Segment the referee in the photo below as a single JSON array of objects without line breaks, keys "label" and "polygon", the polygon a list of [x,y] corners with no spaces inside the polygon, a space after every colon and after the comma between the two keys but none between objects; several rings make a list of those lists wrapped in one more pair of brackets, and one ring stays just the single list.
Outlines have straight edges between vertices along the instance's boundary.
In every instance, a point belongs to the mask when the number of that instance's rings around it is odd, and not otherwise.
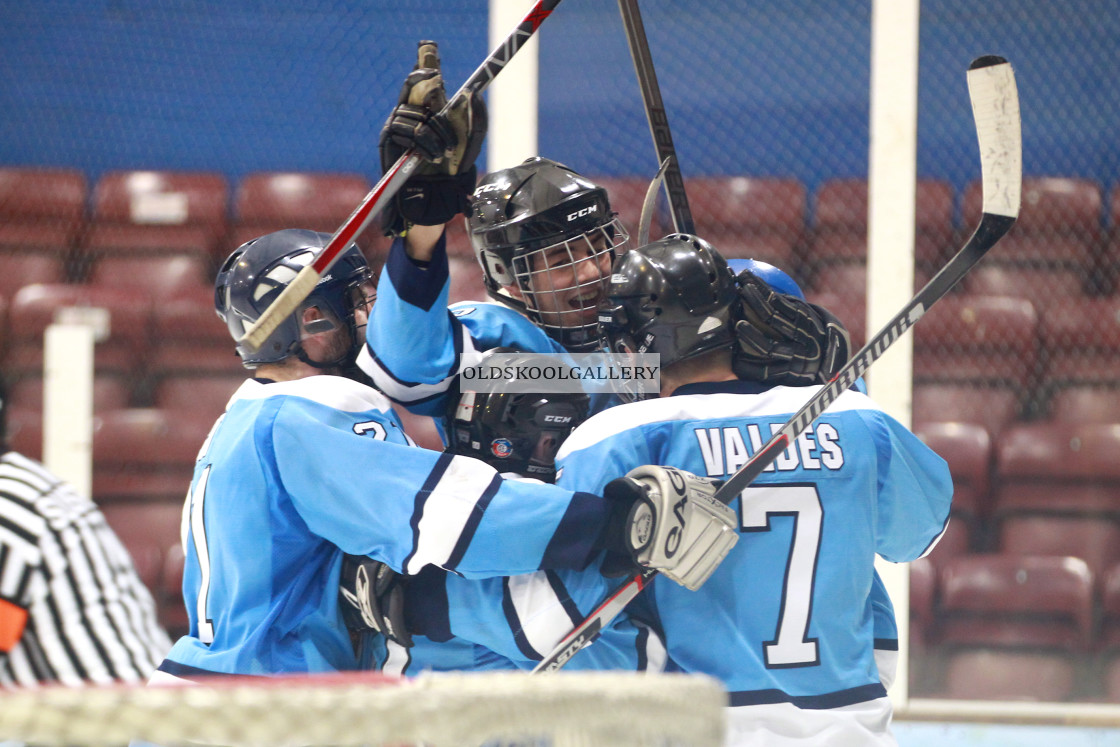
[{"label": "referee", "polygon": [[172,645],[166,633],[157,623],[154,600],[136,573],[130,557],[94,503],[45,469],[41,464],[7,448],[5,427],[6,393],[0,390],[0,688],[18,688],[50,683],[73,685],[119,681],[143,682],[152,672]]}]

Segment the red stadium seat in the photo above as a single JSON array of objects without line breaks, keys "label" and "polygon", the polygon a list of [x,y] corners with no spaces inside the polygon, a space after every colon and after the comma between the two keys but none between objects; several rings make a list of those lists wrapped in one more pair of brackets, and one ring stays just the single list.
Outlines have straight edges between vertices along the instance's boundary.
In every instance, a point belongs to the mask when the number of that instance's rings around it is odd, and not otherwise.
[{"label": "red stadium seat", "polygon": [[806,187],[798,179],[770,177],[758,178],[730,177],[697,177],[684,180],[697,233],[712,243],[726,258],[753,258],[785,268],[796,266],[795,252],[804,236],[807,200]]},{"label": "red stadium seat", "polygon": [[37,409],[31,409],[13,405],[9,411],[5,412],[6,424],[6,439],[10,448],[32,459],[41,460],[43,449],[43,432],[42,413]]},{"label": "red stadium seat", "polygon": [[979,646],[998,648],[1026,647],[1077,652],[1088,651],[1094,631],[1094,577],[1088,565],[1080,558],[1043,555],[1016,555],[1000,553],[962,556],[939,564],[940,645]]},{"label": "red stadium seat", "polygon": [[129,257],[119,256],[104,257],[96,261],[88,278],[88,282],[95,285],[120,289],[139,295],[148,297],[155,303],[186,293],[199,293],[212,294],[211,264],[209,258],[197,255],[184,254],[178,255]]},{"label": "red stadium seat", "polygon": [[99,504],[133,501],[181,501],[188,490],[196,457],[214,421],[210,413],[196,413],[193,417],[182,411],[170,411],[153,408],[127,408],[102,413],[95,417],[93,440],[93,462],[92,495]]},{"label": "red stadium seat", "polygon": [[912,646],[921,651],[927,644],[927,635],[931,632],[935,622],[935,604],[937,581],[936,577],[937,571],[934,562],[925,556],[909,564],[909,572],[910,634]]},{"label": "red stadium seat", "polygon": [[1097,575],[1120,561],[1120,461],[1115,457],[1120,451],[1120,430],[1115,425],[1042,422],[1015,425],[1004,432],[996,446],[993,518],[996,522],[999,546],[1007,552],[1061,554],[1083,557]]},{"label": "red stadium seat", "polygon": [[177,541],[167,549],[157,600],[160,621],[174,640],[189,633],[189,619],[184,604],[182,585],[185,558],[181,544]]},{"label": "red stadium seat", "polygon": [[[812,235],[806,253],[807,261],[816,268],[835,263],[867,263],[868,183],[865,179],[838,178],[824,181],[817,190]],[[918,265],[927,267],[938,264],[945,258],[952,245],[954,197],[953,187],[946,181],[930,179],[920,179],[915,186],[915,257]]]},{"label": "red stadium seat", "polygon": [[200,289],[190,293],[183,293],[154,305],[153,314],[153,344],[147,357],[148,371],[155,377],[173,374],[246,375],[236,351],[236,345],[227,328],[215,312],[213,289]]},{"label": "red stadium seat", "polygon": [[222,413],[233,394],[249,376],[248,370],[240,373],[225,375],[216,375],[174,374],[161,377],[153,386],[153,405],[163,410],[176,411],[194,411],[208,414],[215,419]]},{"label": "red stadium seat", "polygon": [[[1120,652],[1120,565],[1110,567],[1106,570],[1100,584],[1101,590],[1101,625],[1097,648],[1102,651],[1107,650],[1114,652]],[[1120,679],[1113,684],[1120,685]],[[1120,692],[1114,689],[1113,692]]]},{"label": "red stadium seat", "polygon": [[95,345],[95,370],[130,375],[136,372],[139,362],[149,343],[151,305],[148,300],[119,289],[75,284],[36,284],[23,287],[12,299],[9,310],[9,345],[3,365],[6,374],[40,372],[43,364],[43,334],[61,309],[68,307],[88,307],[109,309],[110,314],[110,331],[108,339]]},{"label": "red stadium seat", "polygon": [[1120,380],[1120,296],[1088,298],[1052,305],[1040,319],[1041,355],[1042,359],[1040,384],[1046,389],[1075,384],[1116,385]]},{"label": "red stadium seat", "polygon": [[[246,241],[274,231],[289,228],[304,228],[333,234],[362,202],[373,186],[366,177],[355,173],[281,172],[256,172],[242,177],[234,191],[234,223],[226,248],[227,253]],[[368,253],[382,243],[379,218],[358,239],[359,246]]]},{"label": "red stadium seat", "polygon": [[77,234],[75,230],[62,224],[46,222],[13,222],[0,223],[0,249],[7,251],[31,251],[65,254],[73,247]]},{"label": "red stadium seat", "polygon": [[922,322],[914,328],[914,383],[938,382],[1010,384],[1025,390],[1034,384],[1039,347],[1037,314],[1033,305],[1025,299],[1006,297],[947,296],[928,312]]},{"label": "red stadium seat", "polygon": [[[131,397],[131,388],[130,379],[114,374],[95,374],[93,381],[92,395],[94,412],[100,412],[129,406]],[[41,376],[34,375],[21,377],[9,385],[8,398],[9,404],[41,413],[44,406],[44,382]]]},{"label": "red stadium seat", "polygon": [[915,428],[921,428],[927,424],[948,421],[976,424],[984,428],[996,440],[1002,431],[1020,416],[1020,393],[1012,386],[980,386],[968,383],[961,384],[943,383],[917,383],[913,386],[912,403],[912,421]]},{"label": "red stadium seat", "polygon": [[72,238],[84,221],[88,194],[87,182],[84,173],[75,169],[58,169],[31,167],[0,167],[0,224],[45,224],[59,227]]},{"label": "red stadium seat", "polygon": [[142,225],[97,223],[90,226],[78,249],[78,259],[84,264],[95,261],[101,257],[116,255],[195,255],[212,260],[215,254],[220,236],[214,233],[210,227],[198,225]]},{"label": "red stadium seat", "polygon": [[[1028,177],[1023,180],[1022,202],[1023,209],[1013,229],[984,261],[1039,266],[1061,265],[1080,270],[1086,278],[1096,267],[1098,249],[1102,236],[1102,186],[1091,179],[1067,177]],[[982,192],[980,181],[973,181],[965,190],[962,202],[963,222],[973,226],[979,220]]]},{"label": "red stadium seat", "polygon": [[66,255],[61,251],[53,252],[5,251],[0,251],[0,292],[7,296],[13,296],[23,286],[39,283],[61,283],[67,280],[67,271]]},{"label": "red stadium seat", "polygon": [[102,511],[107,521],[131,556],[141,579],[149,589],[157,603],[160,597],[163,573],[169,548],[179,543],[183,501],[159,501],[153,502],[113,504],[102,507]]},{"label": "red stadium seat", "polygon": [[1083,423],[1120,423],[1120,381],[1117,387],[1112,387],[1088,385],[1063,387],[1054,392],[1048,403],[1048,418],[1056,422]]},{"label": "red stadium seat", "polygon": [[224,233],[227,227],[230,191],[225,177],[217,172],[126,170],[108,172],[99,178],[94,187],[92,201],[92,219],[95,223],[152,226],[202,226],[215,238]]},{"label": "red stadium seat", "polygon": [[1023,267],[985,263],[971,270],[962,281],[961,288],[965,293],[975,296],[1013,296],[1027,299],[1040,308],[1063,303],[1086,297],[1085,275],[1077,270],[1060,267]]}]

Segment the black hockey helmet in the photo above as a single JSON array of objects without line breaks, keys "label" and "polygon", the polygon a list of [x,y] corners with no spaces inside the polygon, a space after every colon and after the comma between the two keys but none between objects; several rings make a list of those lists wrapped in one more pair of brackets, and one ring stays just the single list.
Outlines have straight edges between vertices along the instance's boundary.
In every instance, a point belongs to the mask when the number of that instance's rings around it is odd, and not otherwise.
[{"label": "black hockey helmet", "polygon": [[737,298],[735,279],[725,260],[707,241],[690,234],[670,234],[662,239],[626,252],[616,261],[610,281],[608,307],[599,315],[604,347],[615,354],[659,354],[662,368],[717,349],[732,347],[731,307]]},{"label": "black hockey helmet", "polygon": [[[488,463],[500,472],[508,472],[549,482],[555,479],[554,461],[558,449],[573,429],[586,419],[590,402],[588,395],[573,392],[521,393],[503,391],[463,391],[459,396],[450,398],[445,421],[448,450],[456,454],[470,456]],[[479,365],[484,366],[492,353],[516,353],[512,348],[496,348],[485,353]]]},{"label": "black hockey helmet", "polygon": [[[468,222],[471,243],[483,270],[487,293],[493,298],[520,311],[568,350],[592,350],[597,344],[597,323],[591,311],[603,301],[602,289],[611,262],[630,237],[612,211],[606,190],[564,165],[542,157],[533,157],[514,167],[495,171],[484,177],[474,192]],[[591,262],[604,270],[576,279],[583,262]],[[524,302],[512,296],[504,286],[516,285],[526,297]],[[554,304],[542,303],[542,294],[557,293]],[[558,313],[541,313],[542,308],[561,309]]]},{"label": "black hockey helmet", "polygon": [[[240,342],[236,347],[244,366],[251,369],[263,364],[275,363],[294,355],[319,368],[344,367],[352,364],[365,338],[355,326],[354,312],[356,305],[367,301],[359,286],[371,280],[371,272],[366,259],[356,245],[351,244],[343,252],[296,311],[284,320],[256,351]],[[219,270],[215,283],[215,306],[217,314],[226,324],[234,340],[240,340],[249,326],[254,323],[305,266],[310,264],[330,241],[331,235],[302,229],[285,229],[250,240],[233,251]],[[323,320],[313,329],[304,329],[300,322],[303,310],[318,306],[331,321],[348,326],[353,344],[350,351],[337,360],[324,363],[311,361],[306,358],[300,343],[304,332],[313,333],[329,330],[330,321]]]}]

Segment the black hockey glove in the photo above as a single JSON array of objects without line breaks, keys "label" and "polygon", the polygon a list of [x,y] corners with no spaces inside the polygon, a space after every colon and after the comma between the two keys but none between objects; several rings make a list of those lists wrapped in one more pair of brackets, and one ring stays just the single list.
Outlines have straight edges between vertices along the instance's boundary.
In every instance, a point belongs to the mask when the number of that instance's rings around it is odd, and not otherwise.
[{"label": "black hockey glove", "polygon": [[346,626],[353,633],[378,632],[406,648],[413,645],[411,635],[405,624],[404,607],[404,592],[407,577],[402,576],[385,564],[367,557],[344,555],[340,582],[340,606]]},{"label": "black hockey glove", "polygon": [[826,383],[846,364],[850,355],[850,337],[843,323],[823,307],[804,301],[794,296],[776,293],[761,279],[745,270],[737,278],[740,299],[735,311],[737,319],[735,329],[738,343],[733,354],[733,370],[740,379],[759,381],[777,385],[799,386]]},{"label": "black hockey glove", "polygon": [[418,62],[403,84],[397,105],[381,131],[379,149],[383,173],[392,167],[407,150],[414,149],[423,160],[411,177],[387,205],[382,215],[382,224],[386,235],[404,235],[410,225],[441,225],[468,209],[468,199],[474,189],[477,173],[475,163],[487,131],[488,116],[484,98],[476,93],[466,97],[447,115],[439,114],[447,102],[436,42],[422,41],[419,46]]}]

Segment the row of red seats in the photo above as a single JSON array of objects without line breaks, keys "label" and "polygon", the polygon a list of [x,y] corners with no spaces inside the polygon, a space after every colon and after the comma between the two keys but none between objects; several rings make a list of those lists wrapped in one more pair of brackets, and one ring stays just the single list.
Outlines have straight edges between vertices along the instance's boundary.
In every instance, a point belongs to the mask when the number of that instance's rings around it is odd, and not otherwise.
[{"label": "row of red seats", "polygon": [[[994,436],[1012,420],[1043,415],[1042,406],[1060,396],[1069,386],[1120,387],[1120,295],[1072,300],[1040,312],[1033,302],[1018,297],[951,294],[938,303],[914,329],[915,414],[922,419],[927,411],[939,420],[951,419],[937,413],[954,413],[953,418],[984,424]],[[42,334],[62,306],[101,306],[111,310],[110,338],[96,347],[97,371],[135,377],[139,371],[156,376],[175,373],[241,373],[241,369],[226,328],[213,311],[213,292],[208,285],[160,298],[95,283],[25,285],[10,299],[0,298],[0,367],[8,378],[37,374],[42,368]],[[846,321],[856,345],[862,345],[867,333],[862,301],[857,305],[816,297]],[[455,297],[481,298],[481,279],[473,260],[462,259],[453,271]],[[1078,404],[1071,396],[1058,409]],[[1088,401],[1090,415],[1098,406]]]},{"label": "row of red seats", "polygon": [[1074,698],[1120,702],[1120,565],[1113,565],[1097,575],[1081,558],[1039,552],[1030,554],[995,553],[966,555],[939,562],[924,559],[911,564],[910,585],[911,685],[914,696],[976,699],[1066,701]]},{"label": "row of red seats", "polygon": [[[99,177],[90,191],[83,173],[75,169],[0,168],[0,246],[80,247],[84,256],[151,250],[203,255],[220,261],[230,249],[257,234],[294,225],[332,232],[347,218],[373,186],[364,175],[339,173],[264,172],[245,175],[233,186],[218,172],[150,171],[110,171]],[[752,256],[795,270],[862,261],[866,255],[868,189],[865,179],[832,179],[821,184],[810,202],[806,185],[791,178],[727,176],[686,179],[697,230],[730,257]],[[1087,282],[1096,271],[1112,272],[1120,253],[1113,227],[1120,224],[1120,186],[1113,189],[1106,207],[1102,184],[1076,177],[1028,177],[1024,182],[1024,210],[1012,234],[1002,242],[997,256],[1002,260],[1065,267]],[[970,183],[959,197],[946,181],[927,179],[918,181],[916,193],[916,233],[918,263],[939,264],[956,242],[957,229],[970,230],[980,212],[980,183]],[[635,228],[648,182],[644,177],[601,177],[626,224]],[[460,227],[452,242],[452,251],[470,252]],[[384,244],[375,230],[367,232],[368,248]],[[815,273],[799,272],[804,281]]]}]

